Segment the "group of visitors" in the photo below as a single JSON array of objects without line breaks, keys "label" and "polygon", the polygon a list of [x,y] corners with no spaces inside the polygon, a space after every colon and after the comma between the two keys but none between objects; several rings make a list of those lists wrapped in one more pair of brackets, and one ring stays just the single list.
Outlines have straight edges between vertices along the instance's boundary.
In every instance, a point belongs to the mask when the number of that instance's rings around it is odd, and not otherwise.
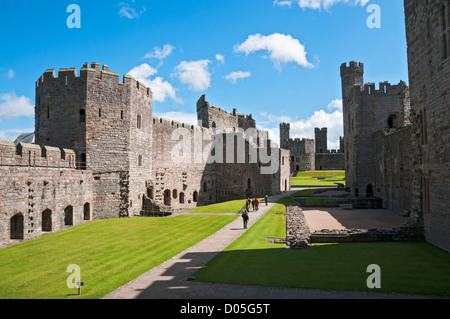
[{"label": "group of visitors", "polygon": [[[258,198],[256,198],[252,200],[249,198],[247,198],[245,206],[242,208],[240,213],[242,214],[244,225],[244,229],[247,229],[249,219],[250,205],[252,206],[252,211],[254,212],[259,210],[259,206],[260,202]],[[268,197],[266,194],[265,199],[266,206],[268,206]]]}]

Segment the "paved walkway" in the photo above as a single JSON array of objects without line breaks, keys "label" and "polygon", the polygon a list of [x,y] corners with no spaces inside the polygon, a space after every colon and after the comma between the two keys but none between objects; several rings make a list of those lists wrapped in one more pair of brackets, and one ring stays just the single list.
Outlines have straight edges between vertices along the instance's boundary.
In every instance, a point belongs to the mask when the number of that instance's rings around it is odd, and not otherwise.
[{"label": "paved walkway", "polygon": [[[199,269],[223,250],[244,233],[242,218],[238,218],[214,234],[167,261],[145,273],[127,284],[107,295],[102,299],[337,299],[366,299],[423,298],[419,296],[410,296],[406,295],[358,292],[345,292],[269,287],[243,286],[234,285],[201,283],[187,280]],[[298,190],[271,197],[267,208],[263,202],[259,211],[250,213],[249,228],[253,225],[266,213],[272,208],[279,199],[298,191]]]}]

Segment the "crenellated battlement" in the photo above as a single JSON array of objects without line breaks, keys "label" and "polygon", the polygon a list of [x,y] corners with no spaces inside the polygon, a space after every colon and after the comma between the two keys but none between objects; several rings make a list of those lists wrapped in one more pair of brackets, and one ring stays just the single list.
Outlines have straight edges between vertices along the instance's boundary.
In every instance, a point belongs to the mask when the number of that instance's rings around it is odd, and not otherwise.
[{"label": "crenellated battlement", "polygon": [[70,90],[73,89],[79,85],[88,81],[92,82],[94,81],[98,84],[103,83],[103,87],[111,89],[120,90],[124,88],[132,87],[141,92],[145,96],[152,98],[153,94],[151,88],[147,88],[146,86],[129,75],[125,74],[121,83],[119,79],[119,74],[111,71],[107,65],[103,65],[101,69],[99,62],[94,62],[89,66],[88,62],[81,67],[79,76],[76,68],[63,68],[58,70],[58,76],[56,76],[56,71],[53,69],[47,69],[36,82],[36,89],[38,90],[47,83],[52,86],[58,85],[58,87],[65,87]]},{"label": "crenellated battlement", "polygon": [[189,123],[185,123],[168,119],[161,118],[159,117],[154,116],[152,117],[153,125],[160,126],[164,126],[172,128],[172,129],[177,128],[185,128],[190,130],[194,130],[196,129],[204,131],[207,131],[208,129],[197,125],[193,125]]},{"label": "crenellated battlement", "polygon": [[252,114],[246,114],[238,113],[236,108],[233,109],[233,112],[226,111],[225,109],[210,104],[206,99],[206,95],[202,95],[200,99],[198,100],[197,105],[197,112],[201,112],[205,107],[208,111],[212,110],[216,115],[223,115],[233,117],[239,120],[240,119],[244,119],[250,121],[254,121],[253,116]]},{"label": "crenellated battlement", "polygon": [[0,166],[12,166],[35,167],[65,168],[70,169],[76,169],[75,154],[74,150],[63,149],[47,146],[40,146],[36,144],[19,143],[17,146],[13,142],[0,140]]},{"label": "crenellated battlement", "polygon": [[385,95],[390,96],[398,95],[400,93],[404,92],[404,90],[408,88],[408,87],[404,81],[400,81],[397,85],[393,85],[386,81],[382,82],[379,82],[379,87],[377,90],[375,83],[371,82],[365,84],[363,88],[360,88],[361,93],[362,95],[385,96]]},{"label": "crenellated battlement", "polygon": [[340,68],[341,76],[344,76],[357,73],[363,74],[364,72],[364,63],[361,62],[351,61],[349,64],[345,63],[342,64]]}]

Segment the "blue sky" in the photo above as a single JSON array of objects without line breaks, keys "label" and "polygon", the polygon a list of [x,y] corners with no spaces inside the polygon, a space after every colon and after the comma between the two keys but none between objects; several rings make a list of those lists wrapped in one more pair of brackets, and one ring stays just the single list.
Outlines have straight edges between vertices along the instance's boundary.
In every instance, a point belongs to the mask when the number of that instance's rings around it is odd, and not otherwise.
[{"label": "blue sky", "polygon": [[[342,133],[341,92],[339,68],[342,63],[354,60],[365,62],[365,82],[388,81],[396,85],[400,80],[408,82],[403,0],[305,0],[285,1],[263,0],[125,0],[89,1],[81,0],[59,1],[3,0],[0,15],[0,29],[2,48],[0,52],[0,139],[13,140],[19,133],[32,131],[34,127],[34,83],[45,70],[73,67],[80,68],[86,62],[97,62],[108,65],[113,72],[132,75],[151,87],[155,95],[154,114],[187,122],[195,121],[196,101],[205,93],[210,103],[230,111],[236,107],[240,113],[253,114],[260,128],[268,129],[276,142],[280,122],[291,122],[292,137],[313,137],[315,127],[329,127],[329,148],[338,147],[338,138]],[[69,28],[67,6],[77,4],[81,11],[81,28]],[[367,12],[368,7],[375,4],[380,8],[381,28],[368,28],[367,21],[372,12]]]}]

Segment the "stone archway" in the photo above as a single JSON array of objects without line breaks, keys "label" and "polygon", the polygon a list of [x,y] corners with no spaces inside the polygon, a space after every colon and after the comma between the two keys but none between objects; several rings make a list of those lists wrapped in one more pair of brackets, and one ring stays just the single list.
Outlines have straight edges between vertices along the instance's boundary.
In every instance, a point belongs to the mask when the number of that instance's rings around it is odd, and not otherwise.
[{"label": "stone archway", "polygon": [[49,209],[47,209],[42,212],[42,225],[41,223],[42,228],[42,232],[51,232],[52,230],[52,211]]},{"label": "stone archway", "polygon": [[10,221],[10,239],[24,240],[24,219],[23,215],[20,213],[13,216]]},{"label": "stone archway", "polygon": [[169,190],[165,190],[164,193],[164,205],[167,206],[171,206],[171,191]]},{"label": "stone archway", "polygon": [[83,209],[83,216],[85,221],[87,221],[91,220],[91,212],[90,203],[85,203]]},{"label": "stone archway", "polygon": [[67,226],[73,226],[73,207],[71,206],[67,206],[64,210],[64,225]]}]

